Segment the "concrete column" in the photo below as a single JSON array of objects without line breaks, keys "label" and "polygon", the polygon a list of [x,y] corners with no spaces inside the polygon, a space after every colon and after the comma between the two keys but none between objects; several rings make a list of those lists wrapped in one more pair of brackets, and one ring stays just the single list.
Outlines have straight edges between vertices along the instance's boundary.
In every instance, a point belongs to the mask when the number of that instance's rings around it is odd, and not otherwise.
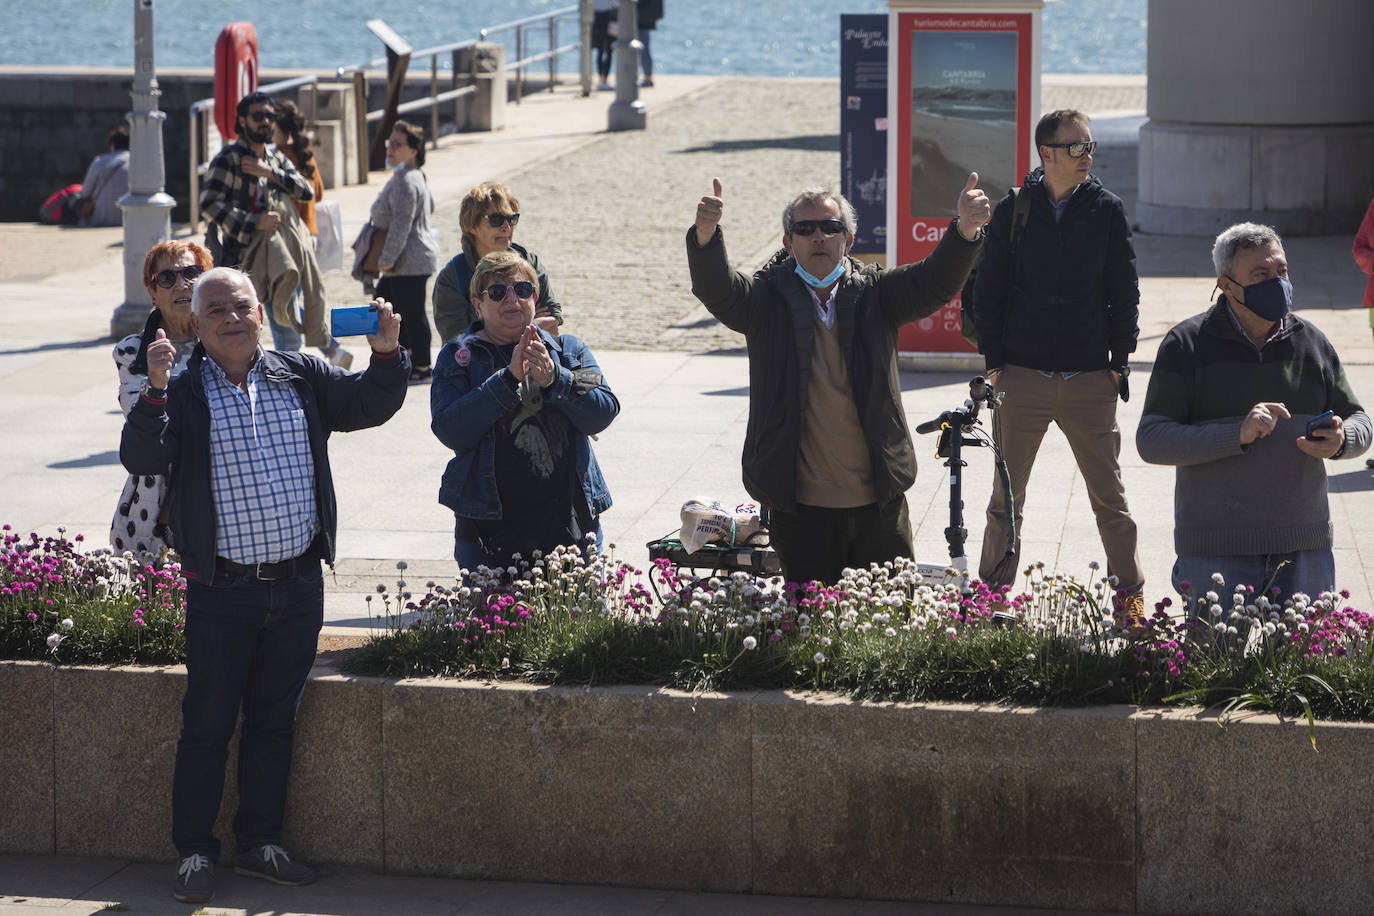
[{"label": "concrete column", "polygon": [[1206,0],[1149,0],[1147,121],[1140,132],[1138,225],[1144,232],[1209,235],[1244,219],[1266,223],[1287,234],[1343,234],[1355,230],[1374,191],[1374,92],[1370,92],[1374,4],[1366,0]]},{"label": "concrete column", "polygon": [[643,102],[638,99],[638,75],[642,44],[638,41],[637,0],[621,0],[617,16],[618,26],[618,37],[613,46],[616,64],[616,99],[608,109],[608,129],[612,131],[645,129],[647,118]]},{"label": "concrete column", "polygon": [[111,320],[111,335],[117,340],[142,328],[152,305],[151,299],[142,282],[143,261],[152,246],[171,237],[170,215],[176,201],[164,191],[164,165],[162,126],[166,116],[156,105],[160,93],[155,73],[154,50],[154,0],[134,0],[135,26],[135,70],[132,90],[133,110],[126,116],[130,124],[130,192],[118,202],[123,212],[123,256],[125,275],[124,302],[116,308]]}]

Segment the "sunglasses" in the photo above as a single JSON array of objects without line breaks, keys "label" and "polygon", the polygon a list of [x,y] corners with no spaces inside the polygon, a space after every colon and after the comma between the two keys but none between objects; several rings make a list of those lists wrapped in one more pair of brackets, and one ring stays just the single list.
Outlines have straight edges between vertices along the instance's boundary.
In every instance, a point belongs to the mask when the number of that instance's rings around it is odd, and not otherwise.
[{"label": "sunglasses", "polygon": [[163,269],[154,275],[155,284],[164,289],[170,289],[177,284],[179,278],[183,278],[189,283],[193,283],[204,271],[199,265],[188,265],[180,268]]},{"label": "sunglasses", "polygon": [[513,228],[517,225],[520,219],[520,213],[505,214],[497,213],[490,213],[486,215],[487,224],[492,228],[498,229],[507,224]]},{"label": "sunglasses", "polygon": [[517,298],[523,299],[530,298],[534,293],[534,284],[528,281],[516,281],[512,283],[501,282],[491,283],[486,290],[487,297],[490,301],[497,302],[504,300],[509,288],[513,290]]},{"label": "sunglasses", "polygon": [[248,117],[254,121],[261,123],[271,123],[275,121],[277,116],[273,111],[260,111],[262,110],[249,113]]},{"label": "sunglasses", "polygon": [[1094,153],[1097,145],[1097,141],[1080,141],[1069,143],[1048,143],[1042,145],[1052,148],[1061,148],[1067,150],[1069,156],[1075,159],[1080,158],[1086,154],[1090,155]]},{"label": "sunglasses", "polygon": [[835,219],[823,219],[821,220],[800,220],[791,222],[791,232],[797,235],[810,236],[818,230],[827,235],[837,235],[846,231],[845,223],[841,220]]}]

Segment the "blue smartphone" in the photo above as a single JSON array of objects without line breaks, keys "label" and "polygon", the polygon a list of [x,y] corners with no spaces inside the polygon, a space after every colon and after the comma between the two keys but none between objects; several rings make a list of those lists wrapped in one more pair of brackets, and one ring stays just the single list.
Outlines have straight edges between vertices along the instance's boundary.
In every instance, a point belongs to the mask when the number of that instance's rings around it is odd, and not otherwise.
[{"label": "blue smartphone", "polygon": [[1320,414],[1314,416],[1307,421],[1305,438],[1310,439],[1318,439],[1313,434],[1315,430],[1334,428],[1334,415],[1332,410],[1328,410]]},{"label": "blue smartphone", "polygon": [[339,337],[376,334],[379,329],[379,318],[378,309],[374,304],[369,306],[334,308],[331,311],[332,336]]}]

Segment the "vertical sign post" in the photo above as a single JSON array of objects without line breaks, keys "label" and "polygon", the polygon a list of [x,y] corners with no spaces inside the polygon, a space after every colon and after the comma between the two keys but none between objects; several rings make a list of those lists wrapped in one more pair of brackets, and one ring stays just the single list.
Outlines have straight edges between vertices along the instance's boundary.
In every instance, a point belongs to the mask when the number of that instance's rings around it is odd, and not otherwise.
[{"label": "vertical sign post", "polygon": [[[1040,12],[1044,0],[990,0],[985,4],[889,0],[889,107],[887,253],[890,264],[906,264],[922,259],[935,248],[955,213],[958,195],[971,171],[979,172],[979,184],[995,205],[1032,167],[1034,119],[1039,115],[1040,73]],[[903,328],[898,345],[904,356],[948,363],[951,357],[971,357],[974,349],[961,337],[958,297],[941,311]]]}]

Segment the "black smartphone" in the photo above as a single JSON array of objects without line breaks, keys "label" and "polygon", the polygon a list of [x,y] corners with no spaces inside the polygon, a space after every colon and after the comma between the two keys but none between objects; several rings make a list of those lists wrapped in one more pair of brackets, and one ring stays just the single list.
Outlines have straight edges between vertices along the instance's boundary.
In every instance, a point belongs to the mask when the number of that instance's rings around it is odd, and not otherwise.
[{"label": "black smartphone", "polygon": [[1314,439],[1319,438],[1312,435],[1314,431],[1320,429],[1328,429],[1334,427],[1334,415],[1332,410],[1328,410],[1320,414],[1314,416],[1307,421],[1305,438],[1310,439]]}]

